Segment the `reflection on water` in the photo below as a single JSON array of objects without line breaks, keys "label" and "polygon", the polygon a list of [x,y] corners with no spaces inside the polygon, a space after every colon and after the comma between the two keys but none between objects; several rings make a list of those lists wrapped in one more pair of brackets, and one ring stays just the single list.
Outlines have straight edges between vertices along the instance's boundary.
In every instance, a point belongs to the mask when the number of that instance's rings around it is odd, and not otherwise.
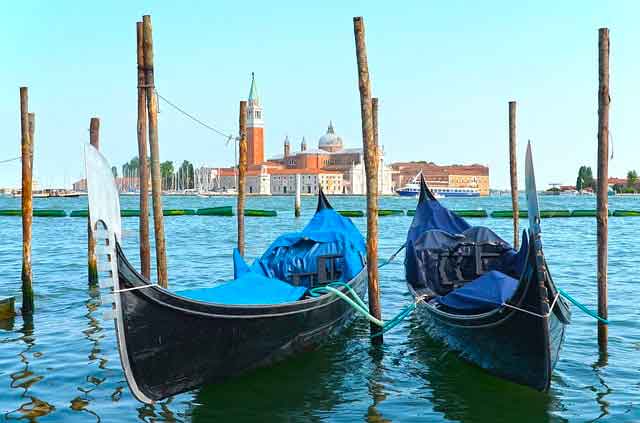
[{"label": "reflection on water", "polygon": [[227,420],[237,422],[254,422],[258,416],[269,416],[269,422],[305,421],[318,421],[319,415],[328,413],[343,401],[340,394],[349,359],[347,355],[344,362],[336,359],[344,354],[345,338],[335,338],[331,343],[321,350],[304,353],[268,368],[262,368],[221,384],[207,386],[199,390],[196,395],[193,408],[190,413],[194,422],[206,422]]},{"label": "reflection on water", "polygon": [[595,398],[601,410],[601,414],[591,421],[597,421],[605,416],[609,414],[608,407],[609,409],[609,404],[606,399],[606,396],[610,394],[612,390],[606,383],[602,373],[608,364],[608,355],[607,351],[603,351],[601,350],[597,361],[593,363],[592,368],[595,375],[599,382],[600,387],[592,387],[595,393]]},{"label": "reflection on water", "polygon": [[368,382],[368,391],[372,401],[372,404],[367,408],[366,421],[372,423],[387,423],[392,421],[388,419],[385,419],[382,413],[377,408],[378,404],[380,404],[385,400],[387,396],[384,390],[384,386],[381,382],[384,378],[384,368],[382,359],[384,353],[382,348],[378,346],[373,346],[370,351],[370,356],[372,360],[372,370]]},{"label": "reflection on water", "polygon": [[426,397],[433,403],[434,410],[441,412],[447,420],[466,422],[482,422],[493,421],[516,422],[529,421],[534,422],[557,421],[548,412],[560,406],[552,392],[545,394],[495,377],[458,357],[455,353],[448,351],[444,345],[428,337],[416,316],[409,334],[409,339],[415,354],[414,359],[421,365],[413,371],[424,380]]},{"label": "reflection on water", "polygon": [[[89,287],[89,297],[84,304],[87,310],[83,317],[87,318],[87,329],[81,331],[92,346],[88,356],[88,363],[93,363],[95,360],[99,360],[98,368],[104,370],[107,363],[107,359],[100,356],[100,342],[103,330],[98,319],[93,314],[99,315],[100,300],[99,295],[99,291],[94,287]],[[101,420],[100,416],[89,407],[93,398],[90,394],[99,387],[107,378],[97,374],[86,374],[83,383],[76,389],[83,394],[70,400],[70,409],[76,412],[85,413],[92,416],[95,421],[100,422]]]},{"label": "reflection on water", "polygon": [[29,400],[23,403],[16,409],[5,413],[6,420],[26,420],[30,422],[35,422],[40,417],[46,416],[56,409],[54,406],[33,396],[29,392],[33,385],[41,381],[45,377],[35,373],[31,368],[30,361],[30,357],[39,358],[39,352],[31,352],[35,344],[33,316],[28,315],[23,317],[23,325],[19,332],[22,333],[21,340],[25,344],[25,348],[17,355],[23,366],[21,370],[14,372],[9,375],[11,379],[11,388],[24,391],[20,395],[21,398]]}]

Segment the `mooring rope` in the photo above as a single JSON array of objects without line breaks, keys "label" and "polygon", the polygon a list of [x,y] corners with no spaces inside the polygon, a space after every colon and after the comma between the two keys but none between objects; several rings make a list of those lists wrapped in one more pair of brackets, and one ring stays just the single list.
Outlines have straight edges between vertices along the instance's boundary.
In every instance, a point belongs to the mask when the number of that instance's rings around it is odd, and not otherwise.
[{"label": "mooring rope", "polygon": [[[366,306],[362,300],[354,290],[348,284],[341,282],[333,282],[324,286],[311,289],[310,294],[313,298],[328,293],[334,294],[343,300],[372,323],[382,328],[380,332],[371,335],[372,338],[379,336],[387,332],[396,326],[416,309],[418,303],[425,300],[424,296],[417,297],[415,301],[405,307],[393,318],[385,322],[373,316],[366,310]],[[339,290],[338,287],[344,287],[353,298]]]},{"label": "mooring rope", "polygon": [[225,138],[231,139],[233,137],[227,133],[212,126],[206,123],[189,113],[184,110],[166,98],[159,94],[157,90],[155,90],[157,96],[170,106],[190,119],[202,126],[212,131]]},{"label": "mooring rope", "polygon": [[572,303],[576,306],[582,311],[586,314],[598,320],[607,325],[610,323],[608,319],[603,318],[596,313],[590,310],[584,305],[582,304],[565,291],[558,287],[557,286],[558,291],[561,295]]},{"label": "mooring rope", "polygon": [[543,318],[549,317],[551,314],[555,305],[560,294],[558,292],[555,296],[551,306],[550,306],[549,310],[545,315],[537,313],[506,303],[506,302],[502,303],[502,307],[503,306],[519,311],[538,317]]},{"label": "mooring rope", "polygon": [[406,243],[403,243],[400,248],[389,257],[389,259],[383,263],[378,266],[379,269],[387,265],[392,262],[401,251],[406,247]]},{"label": "mooring rope", "polygon": [[8,163],[14,161],[20,160],[21,158],[21,156],[17,156],[19,157],[12,158],[10,159],[0,160],[0,164]]}]

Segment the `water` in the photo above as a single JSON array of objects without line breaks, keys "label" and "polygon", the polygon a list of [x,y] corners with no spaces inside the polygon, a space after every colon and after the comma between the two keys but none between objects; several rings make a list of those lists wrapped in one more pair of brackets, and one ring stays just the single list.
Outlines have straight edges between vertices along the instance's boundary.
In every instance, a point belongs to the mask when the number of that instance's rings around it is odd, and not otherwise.
[{"label": "water", "polygon": [[[33,229],[33,265],[37,312],[32,319],[0,323],[0,421],[76,422],[183,421],[248,421],[279,422],[316,421],[437,421],[493,422],[498,421],[640,421],[640,327],[637,300],[639,289],[636,235],[640,229],[640,218],[610,218],[609,310],[610,320],[608,357],[598,357],[595,321],[576,310],[547,395],[494,378],[466,362],[428,338],[413,315],[386,336],[382,349],[371,348],[367,340],[368,324],[360,318],[342,335],[333,339],[321,349],[225,383],[178,396],[155,406],[144,406],[131,397],[116,352],[113,324],[101,320],[96,293],[89,290],[86,281],[86,219],[77,218],[35,218]],[[231,275],[230,253],[236,239],[234,217],[165,217],[171,289],[194,287]],[[555,281],[592,309],[596,307],[595,218],[545,219],[542,224],[545,250]],[[278,218],[246,218],[247,257],[256,257],[278,233],[301,228],[315,209],[315,198],[303,197],[303,218],[292,219],[293,198],[249,198],[247,207],[279,210]],[[20,218],[0,216],[0,296],[14,295],[20,298],[21,244]],[[383,317],[390,318],[410,301],[403,281],[402,255],[380,271]],[[380,257],[386,259],[403,243],[411,217],[385,217],[380,219]],[[480,207],[490,210],[510,209],[510,197],[443,200],[451,207],[465,209]],[[566,197],[541,197],[542,208],[595,209],[595,198]],[[165,198],[166,208],[188,208],[233,204],[233,198]],[[137,265],[137,218],[124,218],[124,247],[129,258]],[[86,199],[35,199],[36,207],[73,209],[86,208]],[[487,225],[511,241],[511,219],[473,219],[473,223]],[[365,209],[364,197],[330,198],[336,209]],[[381,208],[414,208],[416,199],[381,198]],[[640,198],[611,198],[611,209],[640,209]],[[19,207],[19,200],[0,197],[0,208]],[[136,208],[137,197],[122,197],[123,208]],[[366,219],[356,217],[353,221],[364,231]]]}]

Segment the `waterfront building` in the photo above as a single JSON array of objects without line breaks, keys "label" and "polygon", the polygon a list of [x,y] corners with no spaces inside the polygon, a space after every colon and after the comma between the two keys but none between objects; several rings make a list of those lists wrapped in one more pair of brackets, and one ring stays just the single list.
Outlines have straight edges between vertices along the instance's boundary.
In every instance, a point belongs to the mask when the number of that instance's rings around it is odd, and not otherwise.
[{"label": "waterfront building", "polygon": [[[281,195],[294,194],[296,174],[301,175],[301,191],[308,194],[317,193],[321,185],[326,194],[344,194],[361,195],[366,194],[366,184],[363,148],[345,148],[343,138],[337,134],[331,121],[326,131],[318,140],[317,148],[308,148],[306,138],[302,138],[299,151],[294,153],[289,135],[284,137],[282,153],[265,161],[264,156],[264,137],[265,121],[254,73],[252,77],[247,106],[247,123],[248,167],[246,189],[248,194]],[[384,163],[384,151],[380,147],[379,180],[378,191],[382,194],[392,194],[392,169]],[[216,183],[221,189],[232,190],[236,189],[237,175],[235,168],[224,168],[217,171],[218,179]]]}]

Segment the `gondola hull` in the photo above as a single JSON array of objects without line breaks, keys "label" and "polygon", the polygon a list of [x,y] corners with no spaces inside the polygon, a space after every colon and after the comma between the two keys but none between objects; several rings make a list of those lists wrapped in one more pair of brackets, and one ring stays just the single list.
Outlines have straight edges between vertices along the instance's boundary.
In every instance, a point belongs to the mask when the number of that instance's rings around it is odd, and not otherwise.
[{"label": "gondola hull", "polygon": [[430,336],[445,343],[450,349],[459,353],[463,358],[497,376],[542,391],[549,390],[552,372],[557,362],[571,314],[569,306],[560,295],[552,279],[542,248],[540,218],[531,147],[529,143],[525,163],[526,188],[529,229],[524,235],[521,249],[517,251],[487,228],[474,227],[439,203],[421,178],[421,189],[416,214],[407,235],[405,270],[409,290],[416,299],[424,326]]},{"label": "gondola hull", "polygon": [[[550,384],[552,372],[558,360],[560,348],[564,340],[566,325],[569,321],[570,313],[568,307],[561,297],[557,299],[553,311],[547,315],[542,313],[530,314],[518,309],[542,311],[545,306],[553,303],[553,299],[545,301],[541,300],[546,291],[540,292],[541,285],[532,282],[521,281],[525,294],[517,309],[503,307],[481,317],[472,315],[467,318],[440,311],[431,303],[419,303],[418,311],[424,327],[430,336],[446,344],[449,349],[458,353],[464,359],[501,378],[542,391],[548,390]],[[415,296],[415,291],[409,287]]]},{"label": "gondola hull", "polygon": [[[123,320],[117,325],[120,348],[126,348],[126,354],[121,354],[130,385],[140,399],[149,402],[194,389],[208,383],[216,383],[254,368],[271,364],[295,353],[315,349],[331,335],[340,331],[353,317],[353,309],[335,296],[331,295],[278,305],[262,306],[226,306],[190,300],[154,286],[119,293],[122,313],[117,318]],[[119,290],[144,286],[148,283],[133,268],[118,247]],[[367,272],[365,267],[349,284],[361,297],[366,289]]]}]

